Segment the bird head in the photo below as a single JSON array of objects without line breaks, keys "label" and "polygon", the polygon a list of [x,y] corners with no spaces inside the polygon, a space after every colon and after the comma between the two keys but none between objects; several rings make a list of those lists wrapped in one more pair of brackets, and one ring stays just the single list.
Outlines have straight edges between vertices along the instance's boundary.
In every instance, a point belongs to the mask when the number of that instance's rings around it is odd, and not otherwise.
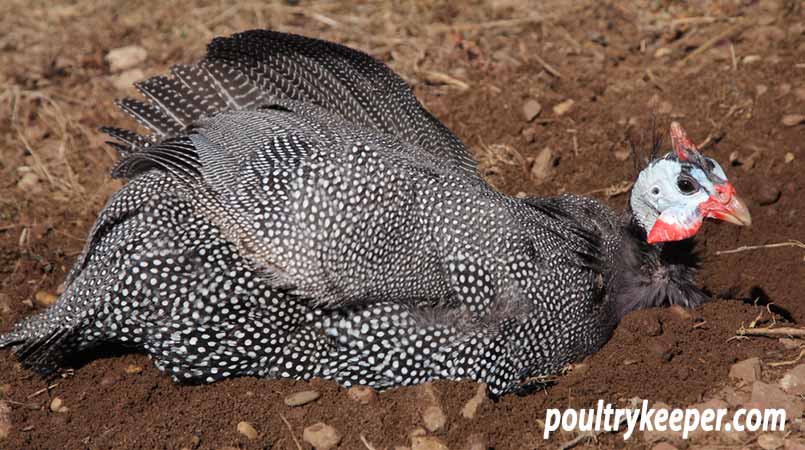
[{"label": "bird head", "polygon": [[744,202],[737,196],[722,167],[713,159],[703,155],[691,141],[678,123],[673,122],[670,131],[673,151],[652,161],[640,173],[631,193],[630,203],[634,216],[646,232],[647,242],[651,244],[683,240],[694,236],[701,226],[704,219],[709,218],[726,221],[738,225],[751,225],[751,216]]}]

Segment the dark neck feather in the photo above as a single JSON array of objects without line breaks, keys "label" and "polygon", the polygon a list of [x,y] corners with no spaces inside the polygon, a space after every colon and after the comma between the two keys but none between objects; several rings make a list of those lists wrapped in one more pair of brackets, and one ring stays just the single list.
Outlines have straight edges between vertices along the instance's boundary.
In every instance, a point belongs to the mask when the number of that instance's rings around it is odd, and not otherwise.
[{"label": "dark neck feather", "polygon": [[655,245],[647,244],[646,239],[646,232],[637,222],[631,212],[627,210],[622,220],[622,228],[623,244],[621,248],[622,256],[609,287],[609,293],[614,299],[619,319],[633,310],[677,304],[686,307],[695,307],[707,300],[707,295],[695,285],[695,275],[699,265],[699,260],[694,251],[695,244],[692,239]]}]

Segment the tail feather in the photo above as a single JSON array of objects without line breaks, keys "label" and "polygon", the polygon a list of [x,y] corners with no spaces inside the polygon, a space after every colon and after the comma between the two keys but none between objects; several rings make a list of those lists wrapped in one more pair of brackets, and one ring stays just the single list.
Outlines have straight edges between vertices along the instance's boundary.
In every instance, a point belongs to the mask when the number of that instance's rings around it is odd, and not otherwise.
[{"label": "tail feather", "polygon": [[77,328],[74,321],[56,305],[35,316],[30,317],[19,323],[8,333],[0,336],[0,348],[14,346],[13,350],[24,366],[44,375],[54,372],[59,366],[71,343],[71,338]]},{"label": "tail feather", "polygon": [[[115,139],[131,149],[127,153],[120,143],[114,146],[121,151],[121,159],[132,158],[137,162],[120,166],[140,166],[143,156],[137,149],[181,135],[201,120],[222,112],[267,106],[273,101],[291,100],[316,105],[350,122],[388,134],[420,147],[461,171],[475,174],[475,163],[463,144],[446,128],[420,105],[406,83],[383,64],[366,54],[334,43],[266,30],[252,30],[224,38],[216,38],[209,44],[206,58],[195,64],[173,66],[170,76],[156,76],[135,84],[147,101],[124,98],[117,105],[155,135],[149,138],[111,128],[103,129]],[[134,175],[143,171],[137,170],[127,174]]]}]

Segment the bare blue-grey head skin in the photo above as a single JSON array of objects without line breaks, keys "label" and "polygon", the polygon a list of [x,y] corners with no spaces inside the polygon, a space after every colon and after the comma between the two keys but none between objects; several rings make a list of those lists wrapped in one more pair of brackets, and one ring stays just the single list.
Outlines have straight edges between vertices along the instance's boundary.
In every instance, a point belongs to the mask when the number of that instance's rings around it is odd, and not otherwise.
[{"label": "bare blue-grey head skin", "polygon": [[[487,383],[493,396],[515,391],[529,377],[552,374],[603,345],[622,316],[632,309],[670,304],[697,305],[707,298],[695,285],[692,266],[674,255],[675,239],[691,237],[667,231],[709,216],[748,224],[749,218],[720,168],[673,134],[675,155],[652,161],[639,177],[632,195],[631,210],[620,216],[596,200],[575,196],[516,199],[497,193],[480,178],[465,145],[420,105],[404,82],[381,63],[364,54],[333,43],[257,29],[213,41],[201,62],[173,67],[170,77],[154,77],[136,85],[148,101],[125,99],[118,104],[153,133],[147,137],[117,128],[105,128],[122,156],[112,175],[130,180],[104,207],[65,283],[66,289],[54,306],[19,323],[0,339],[0,347],[12,346],[22,362],[48,374],[77,352],[106,342],[141,349],[177,381],[206,383],[241,375],[306,379],[319,377],[381,389],[440,379],[471,379]],[[683,178],[696,181],[695,193],[680,183]]]}]

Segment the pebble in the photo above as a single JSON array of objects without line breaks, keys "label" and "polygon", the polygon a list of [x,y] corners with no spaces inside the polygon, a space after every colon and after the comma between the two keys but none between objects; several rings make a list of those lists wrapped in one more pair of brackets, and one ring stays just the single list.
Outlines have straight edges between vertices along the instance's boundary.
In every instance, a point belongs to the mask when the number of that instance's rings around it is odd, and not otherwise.
[{"label": "pebble", "polygon": [[11,423],[11,409],[8,404],[4,401],[0,401],[0,441],[1,441],[7,438],[12,428]]},{"label": "pebble", "polygon": [[487,398],[486,389],[486,384],[480,384],[477,389],[475,395],[469,399],[462,409],[461,413],[464,418],[469,419],[474,419],[477,414],[479,408]]},{"label": "pebble", "polygon": [[56,295],[46,291],[36,291],[34,298],[34,304],[39,307],[45,308],[51,306],[56,303],[59,297]]},{"label": "pebble", "polygon": [[665,442],[660,442],[652,447],[652,450],[678,450],[677,447]]},{"label": "pebble", "polygon": [[755,63],[760,62],[763,58],[759,55],[747,55],[749,56],[745,56],[742,60],[742,64],[747,65],[751,65]]},{"label": "pebble", "polygon": [[776,386],[758,381],[755,381],[752,387],[752,392],[750,402],[759,406],[766,408],[784,408],[788,417],[793,417],[797,418],[801,416],[803,411],[802,402],[797,398],[789,395]]},{"label": "pebble", "polygon": [[796,126],[800,124],[805,123],[805,115],[801,114],[787,114],[781,119],[781,123],[785,126],[790,127]]},{"label": "pebble", "polygon": [[284,399],[284,403],[288,406],[294,407],[301,406],[314,401],[318,399],[321,395],[316,391],[311,390],[307,391],[302,391],[288,396]]},{"label": "pebble", "polygon": [[784,157],[784,162],[787,164],[793,162],[795,158],[795,155],[791,152],[787,152]]},{"label": "pebble", "polygon": [[538,153],[538,154],[532,161],[532,165],[530,173],[532,179],[539,184],[547,180],[552,170],[554,159],[553,152],[550,147],[546,147]]},{"label": "pebble", "polygon": [[799,87],[794,90],[794,94],[797,99],[802,102],[805,102],[805,86],[803,87]]},{"label": "pebble", "polygon": [[525,120],[529,122],[533,120],[538,117],[542,110],[541,104],[535,100],[531,99],[526,101],[523,105],[522,110]]},{"label": "pebble", "polygon": [[759,97],[768,92],[768,86],[767,86],[763,84],[760,84],[755,87],[757,97],[758,96]]},{"label": "pebble", "polygon": [[659,47],[654,53],[654,57],[658,59],[663,58],[672,54],[673,51],[669,48],[665,47]]},{"label": "pebble", "polygon": [[462,448],[466,450],[486,450],[490,447],[489,442],[485,435],[481,433],[474,433],[469,436],[465,442],[464,446]]},{"label": "pebble", "polygon": [[125,91],[134,89],[133,83],[144,79],[146,74],[140,69],[136,68],[134,69],[130,69],[109,78],[109,79],[116,89],[121,91]]},{"label": "pebble", "polygon": [[757,436],[757,442],[758,446],[765,450],[774,450],[779,448],[784,445],[784,439],[780,436],[774,434],[767,433]]},{"label": "pebble", "polygon": [[754,196],[759,205],[764,206],[772,205],[778,201],[781,195],[781,190],[776,186],[768,182],[761,185],[756,191]]},{"label": "pebble", "polygon": [[17,183],[17,188],[23,191],[28,192],[36,192],[41,190],[40,179],[34,172],[28,172],[23,174],[21,178]]},{"label": "pebble", "polygon": [[440,430],[445,426],[447,418],[442,409],[439,396],[435,389],[431,383],[427,383],[418,387],[418,394],[425,408],[421,409],[421,418],[426,429],[433,432]]},{"label": "pebble", "polygon": [[142,47],[135,45],[133,45],[122,47],[113,49],[109,51],[105,58],[105,59],[109,64],[111,72],[118,72],[135,67],[145,61],[147,57],[147,51]]},{"label": "pebble", "polygon": [[745,383],[750,384],[761,378],[761,373],[760,358],[754,357],[739,362],[732,365],[729,372],[729,376],[730,378],[739,380]]},{"label": "pebble", "polygon": [[805,394],[805,364],[801,364],[792,369],[781,378],[780,383],[781,388],[786,392],[790,394],[799,395]]},{"label": "pebble", "polygon": [[411,450],[449,450],[449,449],[445,442],[437,437],[429,436],[413,436],[411,440],[412,444],[411,446]]},{"label": "pebble", "polygon": [[64,405],[63,400],[59,397],[54,397],[51,401],[49,407],[52,412],[57,413],[63,413],[68,411],[69,409],[65,406]]},{"label": "pebble", "polygon": [[632,152],[628,150],[622,149],[620,150],[616,150],[613,154],[617,160],[622,161],[626,161],[631,156]]},{"label": "pebble", "polygon": [[237,424],[237,431],[244,436],[250,440],[254,440],[258,437],[258,433],[254,426],[247,422],[242,421]]},{"label": "pebble", "polygon": [[576,101],[569,99],[557,104],[553,108],[553,113],[557,116],[561,116],[570,112],[574,105]]},{"label": "pebble", "polygon": [[125,368],[125,372],[128,374],[139,374],[143,372],[143,367],[136,365],[129,365]]},{"label": "pebble", "polygon": [[355,386],[348,389],[347,394],[350,399],[357,402],[361,404],[368,404],[377,399],[377,394],[375,390],[371,387],[359,386]]},{"label": "pebble", "polygon": [[322,422],[319,422],[305,428],[303,432],[303,440],[312,445],[315,450],[329,450],[335,447],[341,442],[342,436],[336,429]]}]

